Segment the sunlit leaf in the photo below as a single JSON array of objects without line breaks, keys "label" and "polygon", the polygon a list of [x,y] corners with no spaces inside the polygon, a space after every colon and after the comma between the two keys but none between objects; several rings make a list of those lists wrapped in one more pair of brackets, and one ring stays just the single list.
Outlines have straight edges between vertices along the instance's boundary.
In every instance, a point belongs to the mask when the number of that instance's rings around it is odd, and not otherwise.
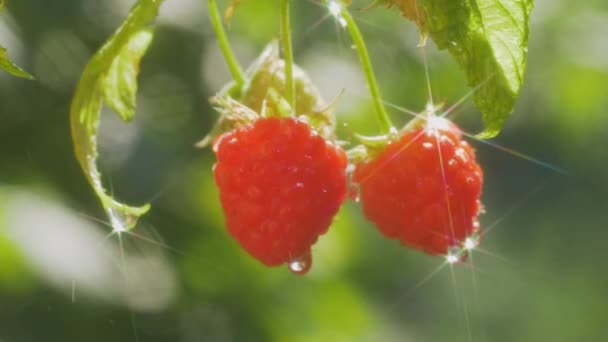
[{"label": "sunlit leaf", "polygon": [[151,30],[144,29],[132,36],[127,45],[122,50],[119,56],[115,58],[110,68],[106,73],[103,86],[104,96],[107,105],[111,108],[125,121],[130,121],[134,116],[136,103],[137,81],[137,76],[139,69],[139,63],[143,54],[152,41],[153,35]]},{"label": "sunlit leaf", "polygon": [[[11,74],[15,76],[32,80],[34,77],[13,63],[9,58],[6,48],[0,45],[0,68]],[[4,6],[4,1],[0,0],[0,12]]]},{"label": "sunlit leaf", "polygon": [[[430,35],[440,49],[448,49],[465,71],[468,83],[472,87],[477,87],[474,97],[474,102],[482,113],[486,129],[479,137],[489,138],[498,134],[505,120],[512,112],[522,86],[526,63],[529,28],[529,18],[533,5],[533,0],[514,0],[510,1],[496,0],[419,0],[416,21],[422,33]],[[394,0],[393,3],[404,9],[404,14],[411,19],[411,8],[413,0]]]},{"label": "sunlit leaf", "polygon": [[149,210],[149,204],[139,207],[132,207],[119,202],[106,192],[103,186],[101,175],[97,167],[97,141],[100,113],[104,103],[114,110],[123,120],[128,121],[134,117],[137,86],[136,78],[139,70],[139,62],[152,40],[152,32],[148,25],[157,15],[158,9],[163,0],[140,0],[135,5],[124,22],[92,58],[87,65],[78,84],[72,103],[70,117],[75,154],[87,178],[103,205],[115,230],[124,230],[134,227],[139,217]]},{"label": "sunlit leaf", "polygon": [[15,76],[32,80],[34,77],[10,61],[6,49],[0,45],[0,68],[11,74]]}]

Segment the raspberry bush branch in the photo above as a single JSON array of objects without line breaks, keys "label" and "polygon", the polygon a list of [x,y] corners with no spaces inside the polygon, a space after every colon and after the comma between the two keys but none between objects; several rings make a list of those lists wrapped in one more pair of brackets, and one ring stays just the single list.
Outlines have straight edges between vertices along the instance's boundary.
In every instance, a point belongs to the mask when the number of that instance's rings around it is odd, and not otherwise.
[{"label": "raspberry bush branch", "polygon": [[372,98],[377,117],[383,134],[390,134],[394,129],[385,107],[382,97],[375,75],[367,47],[362,35],[355,21],[347,8],[346,4],[341,3],[341,8],[340,14],[345,21],[348,30],[356,47]]},{"label": "raspberry bush branch", "polygon": [[224,27],[219,9],[216,0],[209,0],[208,3],[209,14],[211,21],[217,40],[218,44],[231,75],[235,82],[235,88],[241,90],[245,83],[245,78],[239,63],[234,54],[231,47]]},{"label": "raspberry bush branch", "polygon": [[293,74],[293,64],[294,64],[292,43],[291,34],[289,0],[280,0],[280,11],[281,21],[280,19],[281,40],[283,53],[283,57],[285,61],[285,71],[286,85],[285,98],[293,110],[295,110],[296,106],[295,86]]}]

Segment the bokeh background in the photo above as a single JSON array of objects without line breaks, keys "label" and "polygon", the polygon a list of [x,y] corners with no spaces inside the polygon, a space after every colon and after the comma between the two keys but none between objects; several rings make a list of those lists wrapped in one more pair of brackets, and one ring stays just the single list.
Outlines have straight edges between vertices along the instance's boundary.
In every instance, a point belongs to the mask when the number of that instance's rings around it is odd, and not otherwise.
[{"label": "bokeh background", "polygon": [[[86,61],[127,15],[132,0],[9,0],[0,17],[0,40],[14,60],[37,77],[37,81],[21,80],[0,72],[0,342],[43,341],[595,341],[607,340],[608,274],[605,261],[608,256],[608,127],[605,117],[608,106],[608,4],[604,1],[538,0],[533,15],[526,82],[515,112],[499,137],[491,142],[503,149],[472,141],[487,175],[483,198],[487,213],[480,218],[487,233],[468,264],[440,268],[444,260],[404,248],[383,238],[362,216],[357,203],[345,204],[330,230],[313,248],[314,266],[308,276],[294,276],[284,267],[268,269],[246,255],[226,233],[211,173],[213,152],[192,147],[206,134],[217,117],[206,100],[230,80],[207,19],[206,0],[167,0],[161,9],[156,37],[141,67],[137,117],[133,124],[124,124],[111,111],[104,112],[101,131],[101,164],[108,187],[120,198],[135,204],[151,201],[153,208],[132,235],[112,236],[97,199],[86,182],[72,152],[68,119],[70,98]],[[414,25],[395,12],[380,8],[355,14],[366,37],[386,101],[419,112],[428,100],[423,58],[426,54],[434,99],[453,104],[469,92],[457,63],[430,43],[423,49],[417,48],[418,38]],[[348,140],[353,132],[374,133],[377,127],[364,80],[349,38],[315,1],[293,0],[295,60],[306,69],[327,100],[346,90],[337,107],[341,138]],[[235,16],[229,33],[242,65],[247,65],[279,31],[277,1],[245,1]],[[453,113],[453,119],[472,134],[481,130],[480,115],[469,99]],[[393,120],[401,125],[411,117],[391,109]],[[355,2],[361,8],[369,1]]]}]

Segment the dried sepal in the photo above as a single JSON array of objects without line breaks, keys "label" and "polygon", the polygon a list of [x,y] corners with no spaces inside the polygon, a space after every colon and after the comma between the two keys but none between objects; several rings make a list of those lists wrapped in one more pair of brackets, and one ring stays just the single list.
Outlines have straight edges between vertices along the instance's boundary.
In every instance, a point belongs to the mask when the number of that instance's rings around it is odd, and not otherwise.
[{"label": "dried sepal", "polygon": [[403,16],[414,22],[417,26],[421,35],[420,40],[420,45],[424,45],[427,36],[427,32],[425,26],[425,20],[426,16],[424,10],[424,8],[420,5],[418,0],[377,0],[372,6],[383,3],[390,8],[395,7],[401,12]]},{"label": "dried sepal", "polygon": [[224,13],[224,18],[226,22],[227,25],[229,26],[236,10],[240,4],[241,4],[242,0],[232,0],[230,4]]},{"label": "dried sepal", "polygon": [[418,0],[378,0],[372,4],[369,8],[382,4],[386,5],[389,8],[395,7],[407,18],[417,23],[423,18],[422,11],[421,13],[422,8],[418,4]]}]

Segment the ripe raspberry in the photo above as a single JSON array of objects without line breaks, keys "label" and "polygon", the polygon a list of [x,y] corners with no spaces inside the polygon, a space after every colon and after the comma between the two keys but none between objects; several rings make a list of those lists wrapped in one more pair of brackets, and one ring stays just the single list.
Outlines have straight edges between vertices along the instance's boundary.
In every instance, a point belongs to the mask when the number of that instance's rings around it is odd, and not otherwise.
[{"label": "ripe raspberry", "polygon": [[214,174],[229,232],[247,252],[269,267],[299,260],[304,262],[291,270],[298,273],[305,273],[310,265],[310,249],[320,235],[325,233],[346,196],[346,173],[347,159],[343,149],[328,142],[312,130],[309,125],[294,118],[259,118],[254,123],[225,133],[217,139],[213,147],[218,160],[214,167]]},{"label": "ripe raspberry", "polygon": [[353,181],[359,184],[362,204],[365,216],[376,224],[380,231],[389,238],[397,238],[404,244],[431,254],[447,254],[450,247],[461,247],[467,237],[479,233],[479,224],[477,218],[481,209],[480,198],[483,180],[483,173],[475,158],[474,150],[462,139],[462,135],[458,127],[446,119],[435,117],[430,117],[425,127],[419,127],[405,133],[396,141],[389,144],[371,160],[357,165],[353,175]]}]

